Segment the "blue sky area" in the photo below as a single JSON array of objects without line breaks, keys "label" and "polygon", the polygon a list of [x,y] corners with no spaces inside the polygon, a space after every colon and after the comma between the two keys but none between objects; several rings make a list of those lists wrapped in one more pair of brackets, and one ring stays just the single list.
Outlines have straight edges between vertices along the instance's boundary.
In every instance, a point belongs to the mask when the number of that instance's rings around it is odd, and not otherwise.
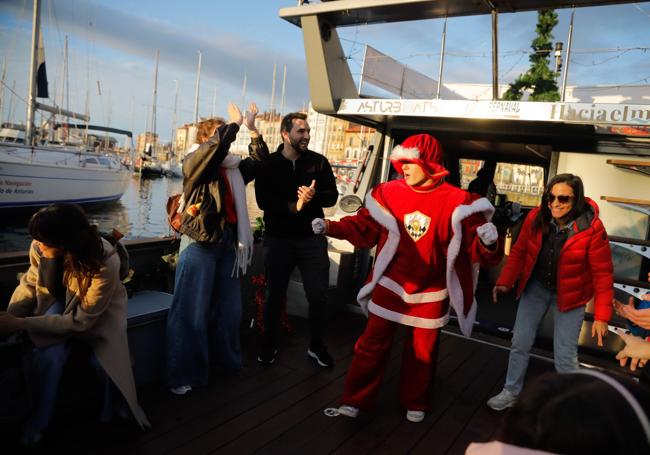
[{"label": "blue sky area", "polygon": [[[69,39],[69,109],[83,113],[88,97],[92,122],[142,132],[150,121],[155,53],[160,50],[157,108],[157,129],[163,141],[170,138],[173,121],[175,88],[178,80],[179,94],[176,121],[180,124],[193,120],[197,51],[201,49],[203,56],[199,112],[200,116],[223,115],[228,101],[241,102],[244,73],[247,77],[246,101],[255,100],[263,110],[270,106],[274,63],[278,66],[275,105],[279,109],[283,67],[287,67],[285,111],[300,109],[309,99],[301,30],[278,17],[279,8],[295,6],[295,0],[251,0],[243,2],[138,0],[43,0],[42,14],[50,92],[60,103],[64,39]],[[650,84],[650,1],[631,4],[576,10],[572,56],[568,85],[625,84]],[[433,78],[437,78],[443,19],[402,24],[351,27],[339,31],[353,74],[358,75],[366,43]],[[443,82],[487,83],[491,81],[491,40],[489,15],[449,19]],[[32,0],[0,0],[0,72],[6,63],[5,82],[23,99],[26,95]],[[499,15],[499,50],[500,82],[510,82],[528,67],[528,57],[536,21],[536,12]],[[7,121],[11,110],[11,121],[23,122],[25,114],[25,103],[4,89],[2,121]],[[570,10],[558,10],[560,21],[554,32],[556,41],[567,41]]]}]

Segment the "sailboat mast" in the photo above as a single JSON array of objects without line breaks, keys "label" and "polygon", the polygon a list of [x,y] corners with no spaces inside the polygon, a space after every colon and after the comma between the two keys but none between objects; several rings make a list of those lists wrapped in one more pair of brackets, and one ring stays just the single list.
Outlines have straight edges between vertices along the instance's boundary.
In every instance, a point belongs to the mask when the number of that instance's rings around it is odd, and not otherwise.
[{"label": "sailboat mast", "polygon": [[30,63],[28,89],[27,120],[25,134],[25,143],[31,147],[33,144],[35,108],[36,88],[36,74],[38,63],[38,49],[40,30],[40,12],[41,4],[40,0],[34,0],[33,4],[32,37],[30,56]]},{"label": "sailboat mast", "polygon": [[285,63],[284,67],[283,76],[282,86],[281,97],[280,111],[279,113],[281,116],[284,112],[285,104],[285,94],[286,84],[287,68]]},{"label": "sailboat mast", "polygon": [[152,107],[152,134],[153,148],[152,153],[156,154],[155,153],[156,143],[156,119],[157,115],[156,111],[157,107],[157,83],[158,77],[159,55],[159,50],[157,50],[156,55],[156,60],[154,74],[153,94]]},{"label": "sailboat mast", "polygon": [[199,49],[198,54],[199,58],[198,59],[197,73],[196,82],[195,98],[194,111],[194,124],[198,123],[199,102],[200,80],[201,66],[202,54]]},{"label": "sailboat mast", "polygon": [[176,157],[176,140],[177,118],[178,97],[179,87],[179,83],[178,79],[174,79],[175,86],[174,109],[173,113],[172,128],[172,154],[175,159]]}]

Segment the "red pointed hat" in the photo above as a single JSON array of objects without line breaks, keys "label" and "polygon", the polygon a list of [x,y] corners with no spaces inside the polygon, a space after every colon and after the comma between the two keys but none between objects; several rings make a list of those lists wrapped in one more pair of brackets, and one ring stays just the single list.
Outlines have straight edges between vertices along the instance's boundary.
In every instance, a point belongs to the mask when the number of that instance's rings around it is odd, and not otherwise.
[{"label": "red pointed hat", "polygon": [[402,164],[405,162],[414,163],[420,165],[429,176],[435,179],[448,175],[450,173],[442,166],[443,154],[442,147],[438,140],[432,136],[427,134],[418,134],[407,138],[402,144],[395,147],[390,155],[390,159],[394,167],[398,173],[403,175]]}]

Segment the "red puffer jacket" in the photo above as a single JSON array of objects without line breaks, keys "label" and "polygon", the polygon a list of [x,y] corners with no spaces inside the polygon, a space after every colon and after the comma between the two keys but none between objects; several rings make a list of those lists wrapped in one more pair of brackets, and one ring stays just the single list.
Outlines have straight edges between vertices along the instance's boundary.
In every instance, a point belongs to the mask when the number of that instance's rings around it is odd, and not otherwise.
[{"label": "red puffer jacket", "polygon": [[[594,297],[594,311],[596,320],[608,322],[612,314],[613,284],[613,265],[610,247],[606,231],[598,216],[598,205],[587,197],[586,199],[594,211],[586,214],[586,224],[578,221],[573,225],[574,234],[568,238],[561,251],[558,262],[557,285],[557,302],[559,310],[563,312],[585,305]],[[530,212],[526,219],[516,242],[496,284],[512,288],[518,279],[517,296],[521,296],[531,275],[541,249],[542,239],[541,230],[533,231],[532,224],[540,209],[538,206]]]}]

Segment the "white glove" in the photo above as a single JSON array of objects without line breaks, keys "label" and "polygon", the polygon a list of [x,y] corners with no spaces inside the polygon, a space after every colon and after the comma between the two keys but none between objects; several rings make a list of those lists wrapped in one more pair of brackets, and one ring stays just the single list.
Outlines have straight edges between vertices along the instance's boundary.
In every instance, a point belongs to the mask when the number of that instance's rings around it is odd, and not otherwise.
[{"label": "white glove", "polygon": [[479,237],[484,245],[489,246],[495,243],[498,239],[498,232],[496,227],[493,223],[489,222],[482,225],[477,228],[477,233]]},{"label": "white glove", "polygon": [[314,218],[311,223],[314,234],[325,234],[326,232],[327,225],[324,219],[320,218]]}]

